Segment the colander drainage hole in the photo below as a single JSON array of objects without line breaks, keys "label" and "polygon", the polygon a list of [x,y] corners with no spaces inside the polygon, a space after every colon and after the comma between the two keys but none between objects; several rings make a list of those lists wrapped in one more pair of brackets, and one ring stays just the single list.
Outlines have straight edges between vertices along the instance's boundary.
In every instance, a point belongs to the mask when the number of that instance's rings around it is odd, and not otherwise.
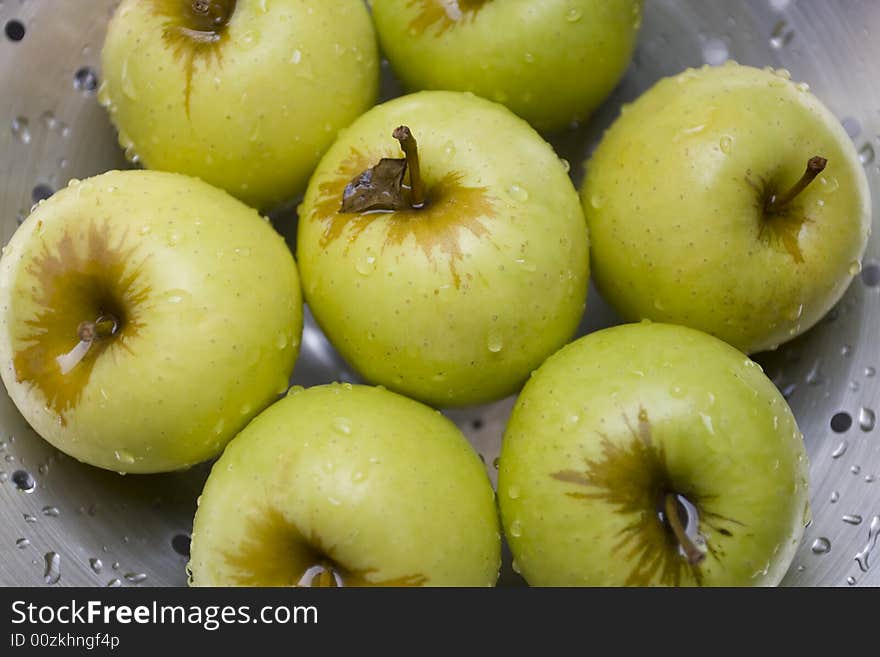
[{"label": "colander drainage hole", "polygon": [[843,433],[849,430],[852,424],[852,418],[850,414],[846,412],[838,412],[831,418],[830,425],[831,429],[836,433]]},{"label": "colander drainage hole", "polygon": [[24,38],[26,31],[24,24],[20,21],[14,19],[7,22],[5,26],[5,33],[8,39],[14,42],[20,41]]},{"label": "colander drainage hole", "polygon": [[43,200],[47,199],[53,195],[54,191],[48,184],[40,183],[33,187],[32,192],[32,200],[34,203],[38,203]]},{"label": "colander drainage hole", "polygon": [[176,534],[171,540],[172,549],[178,554],[189,557],[190,555],[191,537],[186,534]]}]

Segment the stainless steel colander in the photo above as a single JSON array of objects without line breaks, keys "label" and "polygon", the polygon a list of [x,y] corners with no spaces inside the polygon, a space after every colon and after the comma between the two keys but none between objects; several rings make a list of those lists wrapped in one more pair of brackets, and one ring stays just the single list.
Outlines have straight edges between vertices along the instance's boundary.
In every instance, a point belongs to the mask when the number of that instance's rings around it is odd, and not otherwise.
[{"label": "stainless steel colander", "polygon": [[[61,454],[33,433],[5,394],[0,394],[0,585],[73,585],[88,586],[183,585],[194,505],[209,470],[208,464],[175,474],[125,477],[91,468]],[[758,359],[789,400],[805,435],[810,459],[813,520],[784,583],[792,585],[880,585],[880,547],[870,554],[880,529],[880,430],[875,427],[880,397],[880,230],[876,230],[859,276],[831,314],[804,337]],[[869,177],[876,208],[880,202],[880,93],[880,40],[880,1],[871,0],[647,0],[642,32],[633,64],[617,91],[590,121],[553,140],[560,155],[571,161],[574,180],[580,183],[582,163],[623,102],[630,102],[661,77],[701,63],[718,65],[729,57],[750,65],[788,68],[796,79],[807,81],[841,120],[859,152]],[[34,203],[75,178],[127,166],[117,145],[114,132],[96,98],[99,54],[107,21],[117,3],[113,0],[0,0],[0,221],[4,245]],[[303,386],[354,378],[307,313],[302,352],[292,381]],[[491,478],[512,399],[492,405],[449,413],[482,454]],[[616,319],[592,290],[581,333],[616,323]],[[281,213],[274,222],[280,231],[292,237],[296,217]],[[400,93],[386,66],[382,89],[386,97]],[[519,578],[506,566],[501,583],[515,583]]]}]

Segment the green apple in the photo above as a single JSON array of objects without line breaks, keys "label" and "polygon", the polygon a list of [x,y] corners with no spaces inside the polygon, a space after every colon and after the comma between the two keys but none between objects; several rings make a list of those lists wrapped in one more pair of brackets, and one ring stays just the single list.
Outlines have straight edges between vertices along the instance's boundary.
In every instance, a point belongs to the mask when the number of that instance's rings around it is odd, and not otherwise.
[{"label": "green apple", "polygon": [[722,67],[691,70],[663,80],[625,110],[604,137],[589,163],[582,198],[593,242],[592,261],[597,285],[605,298],[628,320],[646,318],[690,326],[714,335],[748,353],[771,349],[809,329],[838,301],[858,270],[870,231],[871,217],[869,188],[856,151],[837,118],[802,84],[791,82],[786,71],[760,70],[731,63]]},{"label": "green apple", "polygon": [[76,180],[37,207],[15,233],[0,259],[0,372],[11,399],[34,429],[55,447],[86,463],[118,472],[147,473],[180,469],[215,456],[244,425],[285,390],[298,352],[302,323],[302,303],[295,262],[281,237],[254,210],[205,183],[175,173],[130,171],[110,172],[81,182]]},{"label": "green apple", "polygon": [[379,68],[376,40],[368,12],[361,0],[123,0],[112,18],[102,53],[103,82],[98,94],[119,131],[119,140],[129,157],[149,167],[197,176],[254,206],[267,209],[300,195],[319,159],[340,130],[373,105],[377,97]]},{"label": "green apple", "polygon": [[518,568],[530,584],[544,586],[691,585],[714,586],[776,585],[783,577],[801,540],[809,512],[806,457],[801,434],[783,397],[755,363],[727,344],[698,331],[678,326],[644,323],[603,330],[576,341],[549,359],[529,382],[517,402],[505,434],[500,459],[498,495],[505,532]]},{"label": "green apple", "polygon": [[642,0],[457,0],[371,0],[373,16],[383,49],[397,74],[409,90],[438,89],[469,91],[505,105],[543,131],[555,131],[586,117],[608,96],[625,72],[633,53],[642,12]]},{"label": "green apple", "polygon": [[[300,211],[297,247],[306,298],[319,324],[345,359],[366,379],[437,406],[459,406],[490,401],[511,394],[542,361],[571,338],[583,313],[588,280],[588,235],[579,201],[564,164],[531,127],[501,106],[465,93],[424,91],[374,108],[351,126],[330,149],[313,176]],[[405,160],[396,139],[407,133],[410,153]],[[402,185],[407,169],[418,184]]]},{"label": "green apple", "polygon": [[383,389],[349,384],[333,384],[304,390],[295,386],[285,398],[261,414],[229,445],[209,476],[195,517],[190,566],[192,585],[204,586],[494,586],[500,566],[500,532],[492,488],[482,462],[453,423],[428,407]]}]

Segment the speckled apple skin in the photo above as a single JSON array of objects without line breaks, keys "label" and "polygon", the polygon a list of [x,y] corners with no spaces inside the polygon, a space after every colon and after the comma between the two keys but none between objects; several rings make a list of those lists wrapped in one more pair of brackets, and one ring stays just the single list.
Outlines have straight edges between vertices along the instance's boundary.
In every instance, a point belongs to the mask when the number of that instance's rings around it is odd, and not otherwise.
[{"label": "speckled apple skin", "polygon": [[[369,381],[437,406],[458,406],[487,402],[511,394],[543,360],[571,339],[584,312],[589,274],[588,233],[576,192],[559,157],[529,125],[502,106],[471,95],[454,92],[422,92],[388,102],[371,110],[344,132],[319,165],[300,209],[297,247],[306,301],[331,342],[354,368]],[[340,216],[343,186],[359,172],[345,168],[353,156],[362,158],[365,169],[385,157],[402,157],[391,131],[403,124],[410,126],[418,142],[422,173],[429,191],[449,175],[457,180],[456,192],[443,203],[429,203],[423,212]]]},{"label": "speckled apple skin", "polygon": [[[774,348],[813,327],[841,297],[859,269],[871,228],[871,201],[866,175],[855,148],[836,117],[804,85],[788,80],[786,74],[732,64],[716,68],[705,67],[665,79],[624,110],[604,137],[588,164],[581,197],[593,239],[592,262],[596,284],[606,299],[628,320],[648,319],[686,325],[711,333],[749,354]],[[798,259],[779,237],[765,231],[759,190],[765,180],[778,180],[780,189],[789,189],[803,174],[808,160],[816,155],[828,158],[827,168],[794,202],[805,221],[789,238],[789,246],[801,253]]]},{"label": "speckled apple skin", "polygon": [[[277,525],[265,527],[266,536],[296,528],[297,533],[320,545],[349,570],[364,572],[369,583],[408,580],[427,586],[495,586],[500,566],[500,531],[494,496],[484,465],[459,430],[437,411],[381,388],[335,384],[302,390],[297,388],[256,418],[228,447],[208,478],[195,518],[190,568],[195,586],[229,585],[251,577],[249,567],[259,571],[259,546],[252,543],[249,528],[274,519]],[[248,547],[255,549],[253,565],[247,566]],[[230,565],[227,555],[242,555]]]},{"label": "speckled apple skin", "polygon": [[420,26],[425,15],[449,16],[439,0],[371,0],[373,15],[382,46],[395,71],[409,90],[440,89],[467,91],[504,104],[542,131],[551,132],[567,127],[571,122],[585,119],[610,93],[623,75],[632,57],[641,20],[642,0],[509,0],[484,3],[473,15],[465,9],[463,19],[452,22],[439,18],[423,30]]},{"label": "speckled apple skin", "polygon": [[[299,350],[302,326],[302,303],[296,264],[284,241],[258,213],[215,187],[182,175],[148,171],[115,171],[71,184],[40,204],[11,238],[0,263],[0,371],[10,397],[34,429],[57,448],[83,462],[118,472],[149,473],[181,469],[217,455],[232,437],[285,389]],[[56,407],[43,389],[21,376],[13,361],[42,330],[47,310],[39,297],[46,289],[40,262],[46,255],[61,256],[64,270],[51,284],[63,287],[82,266],[79,258],[103,258],[107,266],[118,261],[137,302],[129,305],[129,324],[119,329],[121,338],[97,356],[76,403],[70,408]],[[78,343],[76,328],[80,321],[94,321],[93,310],[70,318],[69,341],[59,340],[65,351]],[[43,367],[54,367],[57,351],[46,358]],[[65,240],[77,257],[74,263],[61,243]],[[94,251],[91,238],[110,250]],[[77,366],[67,376],[79,382]],[[62,291],[75,297],[79,290]]]},{"label": "speckled apple skin", "polygon": [[[585,473],[589,462],[603,463],[612,447],[631,448],[640,431],[640,413],[647,423],[648,446],[664,454],[674,491],[702,501],[700,529],[711,551],[698,568],[700,581],[683,569],[680,585],[729,586],[776,585],[788,569],[809,518],[808,465],[801,433],[785,400],[756,363],[722,341],[695,330],[671,325],[643,323],[616,327],[587,335],[551,357],[528,382],[517,402],[504,437],[500,459],[498,494],[504,529],[519,570],[530,584],[548,586],[617,586],[627,584],[653,586],[668,583],[661,569],[645,577],[650,564],[672,550],[672,565],[685,565],[672,536],[662,528],[655,507],[626,509],[609,501],[598,481],[579,482],[577,476],[557,477],[556,472]],[[618,495],[645,483],[647,473],[637,468],[621,471]],[[656,523],[663,545],[640,549],[645,523]]]},{"label": "speckled apple skin", "polygon": [[102,53],[102,87],[99,94],[119,132],[120,144],[148,167],[193,175],[226,190],[252,206],[268,210],[301,194],[315,166],[340,130],[374,104],[378,94],[379,60],[375,33],[362,0],[238,0],[224,40],[215,55],[198,58],[192,68],[189,99],[186,103],[187,57],[162,38],[168,21],[155,13],[153,0],[124,0],[112,18]]}]

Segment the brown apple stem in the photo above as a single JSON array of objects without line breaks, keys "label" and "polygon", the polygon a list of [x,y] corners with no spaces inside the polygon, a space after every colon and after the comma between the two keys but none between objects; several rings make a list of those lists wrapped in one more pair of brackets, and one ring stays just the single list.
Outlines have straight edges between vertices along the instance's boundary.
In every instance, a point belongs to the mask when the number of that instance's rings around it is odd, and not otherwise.
[{"label": "brown apple stem", "polygon": [[785,193],[779,195],[775,194],[771,195],[766,204],[765,209],[768,214],[775,214],[780,212],[811,184],[815,179],[825,168],[827,164],[827,159],[820,156],[815,156],[810,159],[807,164],[806,170],[798,182]]},{"label": "brown apple stem", "polygon": [[392,136],[400,142],[400,146],[406,157],[407,166],[409,174],[410,184],[411,203],[412,207],[417,209],[425,206],[425,191],[423,182],[421,178],[420,166],[417,142],[410,129],[406,126],[401,126],[395,129]]},{"label": "brown apple stem", "polygon": [[84,322],[80,324],[77,330],[77,334],[80,341],[90,343],[97,339],[110,337],[116,333],[118,329],[118,321],[111,315],[106,315],[99,317],[95,322]]},{"label": "brown apple stem", "polygon": [[682,522],[679,512],[679,507],[678,496],[674,493],[667,493],[665,497],[664,506],[666,520],[673,532],[684,552],[689,564],[694,565],[698,564],[705,558],[705,554],[698,547],[687,534]]}]

